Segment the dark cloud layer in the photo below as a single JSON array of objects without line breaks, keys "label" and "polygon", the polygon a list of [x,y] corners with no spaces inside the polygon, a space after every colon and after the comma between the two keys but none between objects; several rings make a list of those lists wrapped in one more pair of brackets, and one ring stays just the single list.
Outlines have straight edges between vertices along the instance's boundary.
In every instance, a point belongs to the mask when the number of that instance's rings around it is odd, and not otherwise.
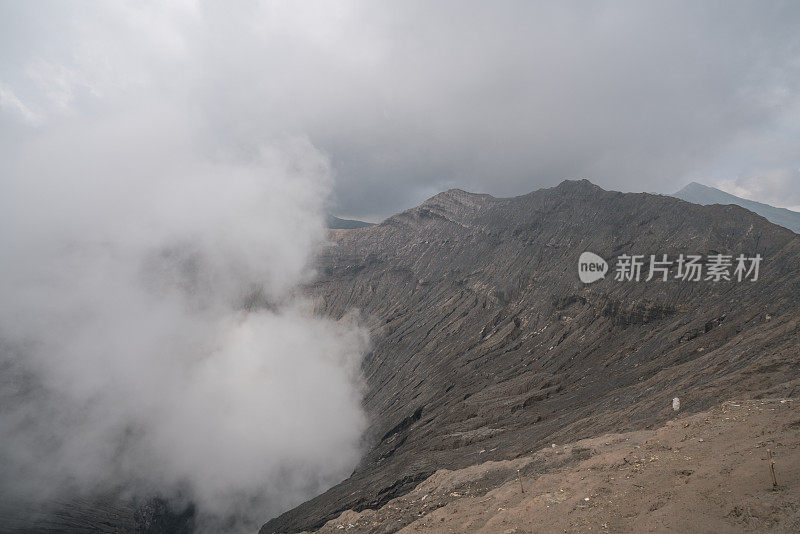
[{"label": "dark cloud layer", "polygon": [[[49,107],[91,106],[104,95],[103,83],[134,85],[143,81],[180,87],[197,78],[205,81],[201,89],[184,95],[204,110],[218,137],[214,143],[232,144],[284,135],[303,135],[329,155],[336,177],[334,208],[341,214],[376,218],[403,209],[444,188],[459,187],[501,195],[518,194],[571,177],[586,177],[608,188],[671,192],[694,179],[768,202],[800,206],[798,83],[800,79],[800,6],[793,2],[723,2],[567,2],[451,2],[256,4],[180,4],[170,9],[152,7],[129,10],[153,22],[145,52],[125,49],[141,44],[80,26],[103,18],[84,6],[17,6],[17,17],[4,17],[3,111],[33,122],[46,120]],[[121,55],[129,64],[85,68],[94,55],[106,60],[112,54]],[[63,26],[42,17],[51,8],[61,11]],[[118,50],[101,50],[109,39]],[[7,60],[25,58],[26,68]]]},{"label": "dark cloud layer", "polygon": [[[49,107],[91,106],[103,98],[103,83],[153,83],[198,89],[184,96],[204,111],[217,134],[216,144],[236,144],[288,134],[306,136],[330,157],[336,177],[333,205],[340,214],[377,218],[409,206],[444,188],[458,187],[500,195],[520,194],[571,177],[586,177],[610,189],[673,192],[692,179],[760,200],[790,206],[800,205],[799,141],[800,7],[796,2],[456,2],[196,4],[128,9],[152,24],[142,53],[138,39],[119,39],[109,31],[85,34],[86,20],[105,22],[88,7],[26,5],[17,17],[4,17],[3,110],[33,122],[47,120],[36,99],[49,97]],[[127,64],[86,68],[93,55],[105,59],[122,55]],[[62,12],[63,26],[43,17],[52,8]],[[8,55],[27,60],[25,69],[8,62]],[[54,50],[66,50],[56,62],[43,61]],[[115,47],[109,52],[101,49],[109,39]],[[201,79],[201,86],[186,82]]]},{"label": "dark cloud layer", "polygon": [[437,4],[435,11],[418,6],[393,15],[381,32],[385,45],[377,68],[344,89],[364,93],[340,129],[322,134],[313,128],[315,142],[332,152],[338,173],[337,197],[345,211],[386,213],[414,203],[433,192],[452,186],[504,195],[518,194],[571,177],[586,177],[608,188],[672,192],[691,179],[715,182],[750,175],[757,177],[773,167],[787,170],[791,176],[763,192],[767,200],[800,203],[797,154],[772,138],[783,123],[792,124],[786,133],[797,148],[797,94],[799,45],[796,29],[800,13],[795,4],[691,3],[631,3],[600,4],[576,3],[565,5],[521,3],[481,4]]}]

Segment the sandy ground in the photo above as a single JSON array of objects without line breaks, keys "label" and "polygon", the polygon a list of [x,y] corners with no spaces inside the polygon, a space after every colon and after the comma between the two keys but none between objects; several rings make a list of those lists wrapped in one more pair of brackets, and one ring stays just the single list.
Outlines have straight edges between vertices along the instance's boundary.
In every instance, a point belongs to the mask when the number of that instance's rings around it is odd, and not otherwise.
[{"label": "sandy ground", "polygon": [[[660,429],[606,435],[569,444],[557,444],[516,460],[482,463],[457,471],[440,470],[416,487],[411,493],[393,500],[379,510],[347,511],[321,528],[318,533],[469,533],[638,532],[800,532],[800,399],[729,401],[709,411],[685,417],[678,413],[676,418]],[[772,450],[778,486],[773,488],[767,450]]]}]

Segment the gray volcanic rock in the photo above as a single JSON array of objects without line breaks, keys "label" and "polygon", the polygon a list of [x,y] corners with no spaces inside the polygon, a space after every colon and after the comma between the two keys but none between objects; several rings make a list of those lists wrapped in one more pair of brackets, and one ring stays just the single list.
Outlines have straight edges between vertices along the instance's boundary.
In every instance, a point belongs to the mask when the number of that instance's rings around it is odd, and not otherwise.
[{"label": "gray volcanic rock", "polygon": [[353,229],[367,227],[374,225],[374,223],[351,219],[344,219],[331,215],[327,216],[326,224],[328,229]]},{"label": "gray volcanic rock", "polygon": [[8,500],[0,502],[0,532],[20,534],[59,534],[67,532],[81,534],[189,534],[195,530],[195,508],[191,505],[175,510],[166,500],[156,497],[140,503],[114,494],[107,494],[94,498],[87,498],[74,496],[32,505],[23,505]]},{"label": "gray volcanic rock", "polygon": [[766,204],[738,197],[715,188],[693,182],[671,196],[702,205],[719,204],[732,204],[741,206],[762,216],[775,223],[800,234],[800,213],[783,208],[779,208]]},{"label": "gray volcanic rock", "polygon": [[[566,181],[556,187],[505,200],[452,189],[375,226],[334,234],[335,244],[320,258],[320,278],[310,289],[320,312],[338,318],[359,309],[373,336],[373,349],[362,362],[367,385],[363,402],[371,418],[365,455],[351,476],[323,494],[266,523],[260,532],[291,532],[318,527],[345,509],[375,508],[408,491],[438,468],[458,468],[481,462],[518,457],[551,442],[562,443],[607,432],[651,427],[672,417],[672,397],[680,397],[682,411],[697,412],[730,397],[800,394],[800,236],[738,206],[701,206],[666,196],[608,192],[586,181]],[[613,259],[622,254],[667,254],[674,259],[679,253],[763,255],[758,282],[690,282],[673,279],[674,266],[669,281],[615,282]],[[592,251],[609,261],[612,270],[604,279],[587,286],[578,280],[577,261],[583,251]],[[376,527],[376,532],[392,532],[401,525]]]}]

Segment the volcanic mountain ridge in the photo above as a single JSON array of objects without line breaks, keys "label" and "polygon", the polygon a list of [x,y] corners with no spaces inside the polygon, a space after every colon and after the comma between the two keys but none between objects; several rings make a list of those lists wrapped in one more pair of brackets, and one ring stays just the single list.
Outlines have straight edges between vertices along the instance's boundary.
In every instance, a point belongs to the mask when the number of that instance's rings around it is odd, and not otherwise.
[{"label": "volcanic mountain ridge", "polygon": [[[357,313],[372,332],[373,346],[361,365],[365,380],[364,405],[370,418],[365,455],[350,477],[323,494],[264,524],[261,534],[316,529],[346,510],[376,509],[407,493],[439,469],[458,469],[484,462],[517,459],[552,442],[567,443],[608,433],[655,428],[672,417],[671,398],[680,397],[682,410],[695,414],[730,398],[798,395],[800,385],[800,236],[738,206],[701,206],[666,196],[606,191],[582,179],[514,198],[497,198],[452,189],[372,227],[332,232],[334,243],[319,259],[319,279],[307,289],[320,312],[337,319]],[[592,251],[610,262],[624,254],[643,254],[647,260],[651,255],[701,254],[762,255],[758,281],[691,282],[675,278],[674,263],[667,281],[616,281],[612,273],[588,286],[578,280],[578,256],[585,251]]]}]

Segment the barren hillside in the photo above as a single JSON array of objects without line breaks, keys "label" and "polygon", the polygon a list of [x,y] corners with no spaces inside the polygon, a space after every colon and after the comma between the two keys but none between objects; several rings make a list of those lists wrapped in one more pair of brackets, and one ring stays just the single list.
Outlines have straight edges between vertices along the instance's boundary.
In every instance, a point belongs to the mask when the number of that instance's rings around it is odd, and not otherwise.
[{"label": "barren hillside", "polygon": [[[506,200],[452,189],[372,227],[335,233],[335,243],[320,260],[320,280],[309,289],[322,313],[338,318],[357,311],[373,331],[373,350],[362,363],[366,382],[364,402],[371,418],[366,453],[352,476],[322,495],[266,523],[261,533],[316,529],[346,510],[376,509],[409,492],[439,469],[461,469],[478,463],[517,459],[552,443],[569,443],[611,432],[626,432],[660,426],[673,416],[670,399],[680,396],[683,412],[697,413],[731,398],[788,397],[799,395],[800,357],[800,236],[736,206],[700,206],[669,197],[606,191],[586,181],[566,181],[557,187]],[[763,257],[758,281],[691,282],[677,279],[674,264],[667,281],[615,281],[613,259],[623,254],[713,255],[718,253]],[[609,260],[612,271],[601,281],[585,286],[577,277],[578,255],[589,250]]]}]

